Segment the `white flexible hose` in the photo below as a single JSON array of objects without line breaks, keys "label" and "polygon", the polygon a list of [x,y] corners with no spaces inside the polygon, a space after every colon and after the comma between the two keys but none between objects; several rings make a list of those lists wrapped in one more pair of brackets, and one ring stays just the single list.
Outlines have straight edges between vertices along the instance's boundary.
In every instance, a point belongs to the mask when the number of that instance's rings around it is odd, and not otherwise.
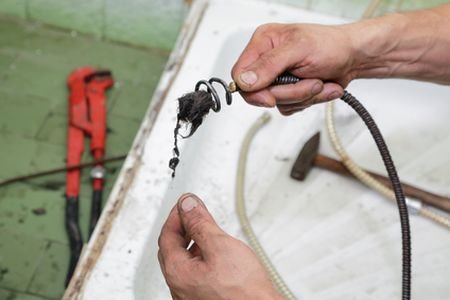
[{"label": "white flexible hose", "polygon": [[[340,157],[342,162],[349,171],[358,179],[369,187],[377,191],[385,196],[392,201],[396,201],[395,196],[392,190],[380,182],[361,168],[352,160],[343,147],[336,132],[334,121],[334,107],[333,102],[328,102],[326,108],[326,124],[328,134],[333,147]],[[417,213],[439,224],[450,228],[450,220],[425,206],[419,200],[408,199],[407,202],[410,212],[416,210]]]},{"label": "white flexible hose", "polygon": [[262,127],[269,122],[271,117],[268,113],[264,113],[261,117],[258,118],[248,131],[243,141],[240,152],[236,180],[236,207],[238,218],[244,233],[250,245],[266,269],[273,283],[280,293],[283,295],[284,299],[291,300],[295,300],[296,298],[285,283],[282,278],[273,265],[260,243],[256,235],[253,230],[247,215],[245,201],[245,180],[246,166],[249,148],[253,138]]}]

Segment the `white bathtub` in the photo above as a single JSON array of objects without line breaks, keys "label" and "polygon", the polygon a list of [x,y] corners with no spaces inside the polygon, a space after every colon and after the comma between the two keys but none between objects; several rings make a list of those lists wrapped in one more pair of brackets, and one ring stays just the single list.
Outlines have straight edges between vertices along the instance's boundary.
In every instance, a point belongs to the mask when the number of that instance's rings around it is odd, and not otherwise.
[{"label": "white bathtub", "polygon": [[[220,225],[233,236],[244,239],[235,215],[234,202],[235,175],[239,148],[246,131],[252,123],[265,109],[249,106],[236,94],[232,106],[224,105],[220,113],[211,113],[193,137],[182,142],[181,159],[176,178],[172,180],[168,167],[173,141],[177,97],[192,90],[196,81],[214,76],[229,80],[231,67],[256,26],[268,22],[296,22],[339,23],[345,21],[290,7],[253,1],[197,1],[193,8],[121,173],[107,204],[93,239],[87,248],[64,299],[170,299],[157,259],[157,237],[169,210],[182,192],[194,192],[203,199]],[[398,299],[400,294],[401,241],[397,209],[393,204],[355,181],[317,169],[312,170],[305,183],[290,179],[289,172],[302,144],[316,131],[322,130],[321,152],[334,156],[324,130],[324,106],[317,106],[288,118],[280,116],[276,110],[269,110],[273,121],[258,134],[250,151],[247,179],[247,203],[253,226],[267,252],[280,272],[299,299]],[[361,80],[351,84],[349,90],[363,102],[374,117],[385,136],[402,179],[450,197],[450,91],[448,87],[402,80]],[[448,299],[450,295],[450,231],[420,217],[412,216],[413,299]],[[344,103],[336,103],[338,131],[347,149],[360,164],[371,170],[384,172],[380,158],[371,138],[359,119]]]}]

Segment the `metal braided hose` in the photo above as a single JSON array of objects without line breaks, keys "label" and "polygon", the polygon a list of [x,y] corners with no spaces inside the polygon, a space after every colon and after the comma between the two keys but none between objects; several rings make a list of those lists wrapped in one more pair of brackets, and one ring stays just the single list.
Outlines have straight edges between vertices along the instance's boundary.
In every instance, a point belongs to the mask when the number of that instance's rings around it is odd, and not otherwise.
[{"label": "metal braided hose", "polygon": [[257,132],[266,124],[270,121],[270,116],[268,113],[264,113],[261,117],[259,117],[247,132],[242,144],[239,157],[236,181],[236,207],[238,218],[244,233],[250,245],[266,269],[273,283],[280,293],[283,295],[284,299],[291,300],[297,299],[283,280],[283,279],[271,262],[270,259],[264,250],[257,237],[252,227],[247,215],[245,201],[245,177],[248,152],[252,141]]}]

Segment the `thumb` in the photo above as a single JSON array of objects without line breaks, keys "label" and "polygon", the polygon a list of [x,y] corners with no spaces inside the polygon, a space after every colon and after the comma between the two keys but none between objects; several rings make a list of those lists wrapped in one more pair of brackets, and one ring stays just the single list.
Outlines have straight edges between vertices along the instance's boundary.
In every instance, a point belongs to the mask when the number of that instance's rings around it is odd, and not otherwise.
[{"label": "thumb", "polygon": [[239,68],[239,66],[233,70],[232,75],[234,80],[240,88],[242,90],[246,92],[251,92],[258,91],[267,87],[274,81],[276,77],[283,73],[293,65],[293,55],[290,50],[283,47],[280,47],[269,50],[260,56],[252,63],[244,68]]},{"label": "thumb", "polygon": [[204,255],[207,255],[209,251],[213,251],[209,248],[214,244],[214,239],[219,235],[225,234],[224,232],[216,223],[201,200],[196,195],[188,193],[181,196],[177,205],[182,224],[188,238],[192,239],[199,247]]}]

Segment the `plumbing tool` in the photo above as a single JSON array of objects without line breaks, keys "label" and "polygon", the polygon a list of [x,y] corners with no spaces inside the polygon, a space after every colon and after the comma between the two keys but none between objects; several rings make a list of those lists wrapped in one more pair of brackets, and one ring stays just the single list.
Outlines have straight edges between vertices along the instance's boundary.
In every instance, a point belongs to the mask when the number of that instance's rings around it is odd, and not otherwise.
[{"label": "plumbing tool", "polygon": [[[325,169],[345,176],[354,177],[353,173],[350,173],[343,163],[337,160],[319,153],[320,132],[316,132],[303,146],[293,166],[290,174],[293,179],[303,181],[306,177],[313,166]],[[435,194],[419,188],[402,182],[402,185],[405,195],[405,196],[420,200],[425,204],[429,205],[442,210],[450,214],[450,199],[446,197]],[[387,187],[391,188],[391,183],[389,178],[379,174],[365,170],[368,173],[383,183]]]},{"label": "plumbing tool", "polygon": [[[112,73],[108,70],[96,70],[91,67],[83,67],[72,71],[68,77],[67,82],[70,91],[69,102],[69,117],[67,147],[67,167],[71,168],[80,164],[81,159],[84,149],[84,135],[90,138],[90,149],[94,160],[98,162],[91,170],[93,192],[92,197],[89,236],[93,232],[101,211],[102,190],[103,190],[105,170],[100,161],[104,158],[106,134],[106,98],[105,91],[113,85]],[[66,279],[66,287],[72,276],[81,253],[83,243],[78,221],[80,181],[80,168],[67,170],[66,183],[66,228],[68,233],[71,253],[69,267]]]},{"label": "plumbing tool", "polygon": [[[361,117],[371,134],[382,158],[391,182],[393,190],[392,194],[396,201],[399,213],[401,229],[402,249],[402,300],[409,300],[411,297],[411,242],[409,218],[408,210],[404,194],[396,169],[389,151],[382,135],[378,127],[370,114],[356,98],[347,91],[345,91],[341,99],[345,102]],[[179,162],[180,153],[177,144],[177,134],[182,122],[191,123],[191,132],[186,137],[191,136],[211,108],[215,112],[221,111],[220,99],[216,90],[212,84],[218,83],[224,87],[227,105],[230,105],[232,101],[232,93],[240,90],[236,83],[232,82],[228,85],[221,79],[217,78],[210,78],[212,79],[199,81],[195,86],[195,91],[185,95],[179,99],[179,111],[177,117],[177,123],[174,132],[175,139],[173,151],[174,156],[169,162],[169,166],[174,172],[172,176],[175,174],[175,169]],[[275,79],[271,85],[294,84],[301,80],[301,79],[291,74],[283,74]],[[203,84],[206,88],[206,90],[199,89]]]}]

